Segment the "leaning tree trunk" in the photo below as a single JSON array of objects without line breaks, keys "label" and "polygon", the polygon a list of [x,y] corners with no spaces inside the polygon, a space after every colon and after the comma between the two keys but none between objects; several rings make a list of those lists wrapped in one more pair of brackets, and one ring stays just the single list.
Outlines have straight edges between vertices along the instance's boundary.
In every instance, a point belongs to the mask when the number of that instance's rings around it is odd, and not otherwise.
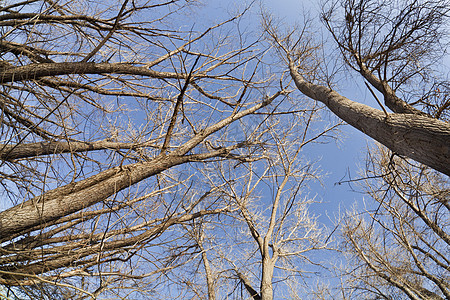
[{"label": "leaning tree trunk", "polygon": [[449,176],[450,176],[450,124],[427,116],[413,114],[393,113],[386,113],[363,104],[352,101],[333,90],[326,87],[307,82],[298,72],[292,60],[289,65],[291,75],[298,89],[307,96],[323,103],[338,117],[357,129],[381,143],[397,154],[406,156],[415,160]]}]

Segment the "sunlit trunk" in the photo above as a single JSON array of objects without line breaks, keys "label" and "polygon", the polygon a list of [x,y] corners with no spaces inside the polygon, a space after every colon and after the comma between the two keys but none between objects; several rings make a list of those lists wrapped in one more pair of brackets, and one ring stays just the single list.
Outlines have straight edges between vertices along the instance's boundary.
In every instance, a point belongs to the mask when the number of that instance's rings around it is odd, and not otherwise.
[{"label": "sunlit trunk", "polygon": [[261,298],[263,300],[272,300],[273,298],[273,288],[272,284],[274,267],[274,263],[270,256],[265,256],[263,257],[262,266],[262,277],[260,290]]},{"label": "sunlit trunk", "polygon": [[297,71],[292,62],[290,68],[291,75],[298,89],[307,96],[323,103],[337,116],[352,126],[381,143],[397,154],[409,157],[438,171],[450,176],[450,124],[430,117],[412,114],[404,114],[394,113],[388,114],[381,111],[360,103],[352,101],[332,90],[326,87],[313,84],[305,81]]}]

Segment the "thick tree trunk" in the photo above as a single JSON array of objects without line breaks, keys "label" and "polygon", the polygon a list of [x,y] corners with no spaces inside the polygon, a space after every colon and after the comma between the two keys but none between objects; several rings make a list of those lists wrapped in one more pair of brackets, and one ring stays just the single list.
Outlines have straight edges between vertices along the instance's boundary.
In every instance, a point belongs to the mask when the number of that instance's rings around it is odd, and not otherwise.
[{"label": "thick tree trunk", "polygon": [[274,262],[270,257],[268,254],[267,256],[263,256],[262,267],[262,275],[260,291],[261,297],[262,300],[272,300],[273,298],[273,288],[272,284],[274,267]]},{"label": "thick tree trunk", "polygon": [[298,72],[292,61],[289,66],[291,75],[298,89],[307,96],[323,103],[337,116],[352,126],[378,141],[397,154],[406,156],[426,165],[438,171],[450,176],[450,124],[433,118],[419,115],[394,113],[388,114],[363,104],[352,101],[332,90],[326,87],[306,82]]},{"label": "thick tree trunk", "polygon": [[189,160],[188,156],[176,157],[165,156],[146,163],[139,163],[122,167],[116,167],[103,172],[81,181],[61,187],[29,200],[21,204],[6,210],[0,213],[0,239],[7,237],[33,227],[40,225],[45,226],[45,223],[83,209],[101,201],[118,192],[142,180]]}]

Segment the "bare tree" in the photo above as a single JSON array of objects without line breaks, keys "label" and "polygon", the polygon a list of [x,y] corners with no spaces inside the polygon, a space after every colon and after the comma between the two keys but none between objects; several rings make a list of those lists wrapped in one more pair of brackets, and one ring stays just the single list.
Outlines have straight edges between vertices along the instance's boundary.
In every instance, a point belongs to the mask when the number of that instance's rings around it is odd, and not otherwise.
[{"label": "bare tree", "polygon": [[[321,141],[321,137],[325,136],[333,130],[334,126],[312,135],[309,132],[314,112],[308,115],[312,119],[290,125],[290,129],[278,135],[273,134],[275,155],[270,160],[265,168],[250,165],[244,187],[240,189],[229,187],[240,213],[239,220],[246,225],[252,243],[248,247],[247,251],[241,254],[246,256],[239,260],[235,254],[228,261],[233,261],[233,268],[237,276],[253,299],[274,299],[274,289],[273,282],[282,283],[288,288],[290,281],[300,284],[296,279],[308,277],[308,273],[314,261],[312,252],[327,249],[327,235],[325,229],[317,222],[316,217],[309,212],[308,207],[314,203],[314,198],[310,199],[305,191],[311,180],[318,180],[320,176],[314,165],[299,158],[309,143]],[[253,191],[266,190],[265,185],[269,191],[259,193],[261,198],[255,201],[251,195]],[[265,204],[263,195],[270,191],[271,196],[270,202]],[[251,274],[256,277],[256,285],[247,277]],[[289,136],[295,134],[295,139]]]},{"label": "bare tree", "polygon": [[[372,87],[384,96],[384,105],[378,100],[381,110],[353,101],[339,94],[336,90],[308,76],[309,70],[304,68],[304,58],[296,43],[286,43],[292,34],[283,39],[268,27],[268,31],[285,55],[291,75],[298,89],[305,95],[324,104],[337,116],[346,122],[384,145],[397,154],[411,158],[447,175],[450,175],[450,126],[448,122],[448,83],[433,77],[433,69],[443,56],[448,40],[448,18],[450,6],[448,1],[365,1],[343,0],[329,3],[322,16],[323,21],[333,37],[346,64],[361,75],[371,93],[377,97]],[[388,107],[394,113],[388,113],[384,106]]]},{"label": "bare tree", "polygon": [[[374,232],[361,221],[346,224],[347,243],[356,263],[365,266],[365,282],[357,273],[351,273],[366,290],[387,297],[390,288],[402,290],[408,297],[448,297],[446,258],[441,246],[449,243],[443,209],[448,211],[446,181],[424,167],[409,168],[408,162],[397,158],[402,154],[450,176],[450,128],[448,122],[448,83],[435,79],[430,72],[440,56],[439,46],[446,42],[444,25],[449,10],[447,1],[402,2],[342,1],[343,13],[332,3],[322,17],[349,67],[362,75],[373,95],[372,87],[384,96],[385,105],[395,113],[378,110],[350,100],[333,91],[327,77],[318,72],[321,60],[304,29],[295,39],[295,30],[281,37],[265,18],[265,34],[240,31],[240,21],[248,7],[214,25],[191,13],[201,9],[196,1],[115,1],[25,0],[0,6],[0,106],[1,112],[0,177],[3,194],[0,215],[0,284],[20,297],[96,298],[103,295],[128,298],[166,296],[170,285],[177,287],[169,297],[218,298],[218,286],[231,295],[238,295],[238,285],[255,299],[273,299],[274,278],[278,277],[289,286],[290,279],[303,276],[312,251],[325,248],[327,243],[314,217],[306,212],[311,199],[299,197],[309,179],[317,175],[310,164],[301,159],[303,147],[328,134],[334,127],[315,132],[310,127],[318,109],[313,101],[307,109],[291,103],[289,78],[303,94],[325,104],[340,118],[384,144],[396,154],[388,162],[379,163],[374,171],[387,186],[370,191],[390,219],[388,223],[374,215],[381,228]],[[388,255],[380,245],[390,245],[400,254],[399,261],[375,261],[366,253]],[[274,60],[276,50],[281,52],[291,72],[288,79]],[[273,196],[269,204],[261,201],[263,192]],[[379,233],[396,237],[382,240],[372,238]],[[423,84],[423,91],[413,90],[416,84]],[[374,249],[362,248],[363,239]],[[227,230],[235,230],[237,234],[228,236]],[[274,44],[266,43],[267,33]],[[335,12],[343,21],[335,22]]]},{"label": "bare tree", "polygon": [[190,247],[178,247],[176,251],[163,251],[175,240],[184,236],[177,228],[198,218],[229,212],[234,207],[217,198],[221,191],[217,186],[198,187],[194,165],[201,169],[209,161],[236,161],[243,164],[261,158],[261,144],[268,132],[257,125],[265,122],[264,114],[247,124],[249,115],[256,115],[272,104],[271,113],[282,102],[287,91],[275,81],[275,75],[267,76],[263,67],[268,48],[262,48],[257,35],[237,34],[238,20],[247,9],[214,26],[203,23],[189,13],[197,7],[195,1],[123,1],[119,2],[29,0],[7,3],[0,8],[1,112],[0,178],[3,190],[0,217],[0,284],[7,287],[22,286],[21,293],[50,293],[54,286],[68,291],[67,298],[97,297],[104,292],[117,296],[155,293],[166,272],[190,261],[195,255]]},{"label": "bare tree", "polygon": [[[270,132],[263,145],[267,159],[246,164],[232,165],[219,163],[209,175],[205,169],[203,178],[208,179],[208,185],[220,186],[221,196],[234,209],[218,216],[206,216],[200,220],[194,220],[186,229],[197,243],[200,255],[196,261],[186,267],[183,279],[189,278],[190,289],[192,294],[201,299],[212,299],[230,297],[257,299],[276,299],[284,296],[288,298],[297,293],[305,295],[309,286],[304,286],[310,281],[309,277],[315,277],[321,269],[318,253],[327,249],[330,241],[326,229],[318,222],[317,218],[308,208],[317,201],[308,192],[308,184],[321,178],[317,165],[305,159],[304,154],[311,144],[324,142],[331,137],[335,137],[335,130],[338,125],[332,125],[319,131],[316,121],[323,111],[313,104],[309,106],[304,102],[295,105],[304,109],[293,115],[272,115],[266,125]],[[187,282],[178,282],[181,286]]]},{"label": "bare tree", "polygon": [[450,243],[448,214],[450,194],[449,183],[447,179],[423,166],[416,166],[394,156],[388,151],[380,147],[377,151],[371,154],[367,171],[365,185],[368,192],[376,201],[377,206],[366,208],[366,213],[352,212],[345,218],[343,228],[345,247],[351,271],[343,275],[346,280],[344,291],[348,298],[387,299],[403,299],[450,299],[450,279],[448,250]]},{"label": "bare tree", "polygon": [[[376,152],[369,151],[369,165],[363,177],[367,179],[367,192],[377,203],[375,207],[370,202],[365,215],[355,209],[344,220],[344,245],[350,264],[342,276],[342,284],[338,289],[343,299],[449,299],[448,244],[449,181],[446,175],[450,175],[450,139],[448,83],[442,76],[439,64],[443,59],[448,41],[448,15],[450,7],[448,1],[329,1],[323,13],[323,21],[337,45],[341,57],[346,67],[345,71],[356,71],[380,106],[379,110],[348,99],[337,92],[331,76],[320,69],[327,59],[312,61],[311,57],[321,57],[305,52],[305,39],[296,29],[283,35],[270,18],[265,19],[265,28],[285,59],[292,78],[301,93],[324,104],[338,117],[389,148],[392,152],[381,148]],[[384,105],[379,101],[377,92],[384,96]],[[419,165],[407,159],[408,157],[425,165]],[[435,173],[428,166],[444,174]],[[389,114],[385,106],[393,112]]]},{"label": "bare tree", "polygon": [[[345,98],[329,86],[316,84],[296,63],[303,58],[285,46],[292,78],[302,93],[325,104],[335,115],[376,140],[392,151],[380,147],[377,151],[369,151],[369,162],[365,173],[367,192],[377,204],[369,204],[365,214],[355,211],[345,218],[343,228],[345,248],[350,263],[341,290],[343,298],[388,299],[449,299],[448,244],[448,216],[449,183],[447,177],[432,171],[428,166],[450,176],[450,138],[448,84],[440,75],[439,68],[448,40],[448,14],[450,7],[448,1],[337,1],[329,3],[322,16],[325,24],[337,45],[344,62],[350,69],[358,73],[382,110],[378,110]],[[384,97],[384,105],[378,100],[376,91]],[[405,156],[426,165],[419,165],[401,156]],[[389,114],[385,106],[393,112]]]}]

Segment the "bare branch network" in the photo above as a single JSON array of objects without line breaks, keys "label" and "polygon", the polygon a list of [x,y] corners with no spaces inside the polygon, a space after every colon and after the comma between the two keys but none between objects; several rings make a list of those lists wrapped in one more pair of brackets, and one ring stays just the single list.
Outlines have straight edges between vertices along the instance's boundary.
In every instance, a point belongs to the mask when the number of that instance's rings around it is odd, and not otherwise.
[{"label": "bare branch network", "polygon": [[[2,126],[0,150],[4,210],[0,212],[0,284],[8,288],[8,292],[31,297],[51,297],[54,287],[62,298],[77,298],[122,295],[128,292],[145,295],[164,292],[164,277],[174,281],[183,267],[197,263],[200,251],[204,262],[208,261],[200,235],[191,232],[199,224],[214,222],[219,218],[228,218],[230,223],[241,221],[240,210],[246,208],[240,199],[253,199],[252,190],[238,196],[229,191],[243,186],[237,180],[246,174],[258,171],[259,161],[275,160],[294,139],[299,141],[297,155],[303,146],[333,134],[335,126],[331,124],[321,132],[310,129],[302,120],[312,120],[319,109],[314,104],[306,105],[289,101],[289,79],[282,77],[283,67],[271,65],[275,54],[270,44],[264,42],[262,33],[236,36],[238,21],[248,11],[248,7],[216,24],[199,23],[192,27],[183,25],[196,20],[187,15],[190,10],[199,9],[190,1],[127,1],[101,4],[88,1],[84,5],[71,1],[44,1],[30,0],[1,7],[0,26],[2,30],[0,80],[1,122]],[[310,172],[298,173],[290,166],[284,176],[295,179],[310,176]],[[177,278],[177,284],[184,293],[193,293],[192,286]],[[300,137],[295,136],[294,127],[304,131]],[[262,251],[267,253],[271,232]],[[266,182],[279,175],[262,176]]]},{"label": "bare branch network", "polygon": [[[274,290],[279,290],[279,296],[289,298],[315,297],[322,300],[333,294],[348,300],[354,295],[392,299],[391,294],[399,291],[411,299],[449,299],[448,264],[444,246],[448,244],[448,180],[443,176],[450,175],[449,85],[434,68],[441,57],[450,7],[447,1],[331,1],[323,7],[322,22],[338,47],[341,65],[336,68],[358,74],[381,108],[376,109],[341,96],[332,80],[339,74],[328,74],[322,45],[310,31],[310,20],[305,21],[304,27],[286,31],[255,2],[210,21],[207,3],[178,0],[116,0],[110,1],[26,0],[1,2],[0,9],[0,182],[2,190],[0,217],[0,297],[57,299],[138,298],[189,298],[210,299],[247,296],[256,299],[275,299]],[[366,192],[379,207],[377,213],[347,212],[335,230],[326,228],[309,209],[317,200],[307,192],[312,182],[322,178],[318,165],[307,156],[311,144],[323,144],[338,138],[338,128],[344,121],[387,147],[368,152]],[[345,251],[354,270],[333,269],[342,281],[340,288],[311,287],[315,273],[332,268],[314,254]],[[323,114],[327,108],[343,122],[324,122]],[[384,96],[384,105],[376,96]]]}]

